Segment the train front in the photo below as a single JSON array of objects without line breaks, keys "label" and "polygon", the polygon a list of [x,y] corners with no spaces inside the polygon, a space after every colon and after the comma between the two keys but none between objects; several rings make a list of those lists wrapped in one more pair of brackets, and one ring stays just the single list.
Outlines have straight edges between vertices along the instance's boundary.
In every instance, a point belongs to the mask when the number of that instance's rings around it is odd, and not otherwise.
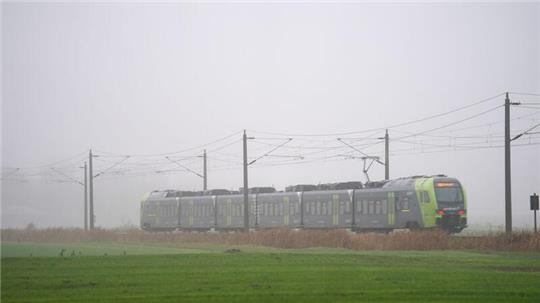
[{"label": "train front", "polygon": [[466,197],[463,188],[457,179],[449,178],[435,178],[433,183],[435,196],[437,201],[436,218],[436,225],[443,229],[453,233],[458,233],[466,227],[467,227],[467,222]]}]

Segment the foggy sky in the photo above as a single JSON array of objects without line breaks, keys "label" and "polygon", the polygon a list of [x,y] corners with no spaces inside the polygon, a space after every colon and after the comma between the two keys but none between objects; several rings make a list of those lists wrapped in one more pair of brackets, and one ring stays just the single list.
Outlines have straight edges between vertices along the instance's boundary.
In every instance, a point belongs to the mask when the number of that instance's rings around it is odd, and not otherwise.
[{"label": "foggy sky", "polygon": [[[171,4],[32,4],[2,3],[2,177],[19,167],[20,171],[1,182],[1,227],[23,227],[33,221],[38,227],[82,225],[82,185],[56,182],[67,179],[50,171],[52,166],[82,181],[83,158],[91,147],[100,157],[95,159],[96,174],[119,160],[112,155],[133,155],[117,168],[155,161],[166,162],[157,169],[180,169],[162,157],[147,158],[135,155],[167,153],[193,147],[238,132],[232,139],[224,140],[222,145],[241,138],[243,128],[258,141],[249,142],[250,160],[272,149],[259,142],[278,144],[291,137],[291,146],[316,144],[338,145],[337,135],[323,137],[327,143],[301,141],[317,137],[288,136],[296,134],[323,134],[359,131],[397,124],[452,110],[507,91],[540,93],[540,4]],[[468,193],[470,223],[500,225],[504,223],[504,149],[489,148],[422,153],[430,137],[409,137],[416,144],[391,141],[391,148],[412,147],[411,153],[397,152],[391,156],[391,177],[443,173],[461,180]],[[138,225],[139,201],[146,191],[169,188],[199,191],[202,180],[190,172],[123,177],[105,174],[95,179],[96,226],[112,227],[131,222]],[[323,160],[297,165],[263,166],[277,160],[266,157],[249,170],[250,186],[276,186],[279,190],[288,185],[357,180],[365,181],[360,159],[337,161]],[[540,192],[540,145],[525,145],[512,148],[514,220],[520,227],[533,222],[527,198],[533,192]],[[226,167],[226,161],[241,162],[241,141],[209,156],[209,188],[235,189],[242,186],[241,166]],[[486,145],[499,145],[491,136],[503,134],[503,108],[436,132],[448,136],[485,135]],[[445,117],[390,130],[391,138],[426,130],[471,116],[505,102],[502,97]],[[529,114],[528,118],[512,121],[513,136],[539,122],[538,109],[512,108],[512,117]],[[512,101],[540,103],[540,97],[512,95]],[[384,178],[384,167],[374,165],[369,176],[375,180]],[[199,157],[183,163],[200,172],[202,165]],[[539,143],[538,138],[524,136],[512,144]],[[306,154],[306,150],[284,149],[276,154]],[[382,144],[365,150],[382,157]],[[370,141],[385,134],[362,133],[348,137],[371,136]],[[490,126],[457,132],[451,130],[485,124]],[[173,156],[198,156],[202,148]],[[75,160],[48,165],[75,155]],[[271,136],[254,131],[288,134]]]}]

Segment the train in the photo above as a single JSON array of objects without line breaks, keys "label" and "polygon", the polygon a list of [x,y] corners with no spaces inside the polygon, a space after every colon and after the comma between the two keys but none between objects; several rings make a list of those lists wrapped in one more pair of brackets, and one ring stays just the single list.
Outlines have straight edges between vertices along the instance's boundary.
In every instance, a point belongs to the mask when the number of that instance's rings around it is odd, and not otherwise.
[{"label": "train", "polygon": [[[289,186],[283,191],[277,191],[271,187],[248,188],[248,205],[249,229],[289,228],[294,229],[349,229],[356,232],[366,231],[387,232],[397,229],[433,229],[437,228],[453,233],[458,233],[467,227],[467,202],[465,190],[459,180],[443,175],[415,176],[363,184],[359,182],[346,182],[330,184],[312,185],[308,184]],[[170,190],[158,190],[148,193],[140,205],[140,227],[146,231],[228,231],[244,229],[244,199],[243,188],[236,192],[222,189],[215,189],[201,192]]]}]

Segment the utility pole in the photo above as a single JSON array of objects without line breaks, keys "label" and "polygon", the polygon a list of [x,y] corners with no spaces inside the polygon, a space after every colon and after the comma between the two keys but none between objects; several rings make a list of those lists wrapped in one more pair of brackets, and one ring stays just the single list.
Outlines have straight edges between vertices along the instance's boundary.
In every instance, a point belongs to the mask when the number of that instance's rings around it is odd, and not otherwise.
[{"label": "utility pole", "polygon": [[512,220],[511,181],[511,167],[510,130],[510,104],[509,94],[507,91],[505,101],[505,227],[506,233],[512,233]]},{"label": "utility pole", "polygon": [[87,164],[85,161],[84,166],[84,229],[87,230],[88,230],[88,185],[87,168]]},{"label": "utility pole", "polygon": [[206,150],[204,150],[203,157],[203,190],[206,191],[207,189],[207,157]]},{"label": "utility pole", "polygon": [[249,231],[249,215],[248,206],[249,208],[248,194],[249,190],[248,185],[248,173],[247,150],[247,137],[246,132],[244,129],[243,138],[243,173],[244,180],[243,180],[244,210],[244,229],[246,232]]},{"label": "utility pole", "polygon": [[385,137],[385,180],[389,180],[389,140],[388,129],[386,129]]},{"label": "utility pole", "polygon": [[90,230],[94,230],[94,219],[93,198],[93,166],[92,162],[93,154],[92,156],[92,151],[90,148],[89,153],[89,175],[88,173],[89,181],[89,220],[89,226]]}]

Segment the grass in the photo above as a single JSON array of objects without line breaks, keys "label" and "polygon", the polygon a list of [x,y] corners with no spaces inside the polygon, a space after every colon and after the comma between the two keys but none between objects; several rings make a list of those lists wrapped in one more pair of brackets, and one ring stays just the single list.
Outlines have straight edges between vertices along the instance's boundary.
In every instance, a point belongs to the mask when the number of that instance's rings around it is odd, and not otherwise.
[{"label": "grass", "polygon": [[[241,252],[227,250],[234,246],[196,243],[140,244],[104,243],[2,243],[1,302],[276,302],[371,302],[375,301],[428,302],[466,301],[471,302],[540,302],[540,253],[450,251],[356,251],[336,248],[288,249],[236,246]],[[85,253],[81,256],[58,256],[58,252],[65,247],[79,248]],[[41,255],[55,255],[51,257],[28,257],[29,251],[40,251]]]},{"label": "grass", "polygon": [[103,242],[105,243],[92,242],[72,243],[16,243],[8,242],[2,244],[1,252],[3,257],[50,257],[59,256],[62,251],[64,256],[73,256],[71,255],[81,256],[118,255],[118,256],[126,254],[133,255],[147,255],[152,254],[156,255],[165,254],[198,253],[211,252],[211,250],[200,249],[187,247],[183,248],[178,248],[155,245],[147,244]]}]

